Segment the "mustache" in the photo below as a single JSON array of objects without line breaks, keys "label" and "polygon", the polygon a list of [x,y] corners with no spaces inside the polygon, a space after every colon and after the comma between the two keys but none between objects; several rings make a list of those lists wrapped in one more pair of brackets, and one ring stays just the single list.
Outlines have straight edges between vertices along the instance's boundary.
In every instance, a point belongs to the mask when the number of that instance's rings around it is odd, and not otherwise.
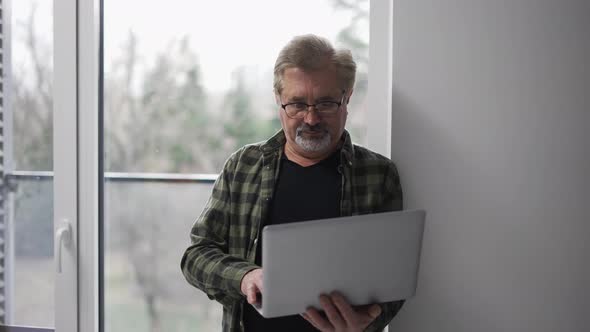
[{"label": "mustache", "polygon": [[309,132],[327,132],[325,125],[321,124],[316,124],[318,125],[311,126],[307,124],[303,123],[297,128],[296,133],[297,135],[301,135],[299,134],[304,131]]}]

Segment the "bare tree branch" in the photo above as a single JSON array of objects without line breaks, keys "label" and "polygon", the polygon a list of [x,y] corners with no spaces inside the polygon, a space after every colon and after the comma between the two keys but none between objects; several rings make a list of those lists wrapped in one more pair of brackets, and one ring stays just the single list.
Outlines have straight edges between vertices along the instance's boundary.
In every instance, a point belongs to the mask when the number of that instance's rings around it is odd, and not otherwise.
[{"label": "bare tree branch", "polygon": [[44,66],[42,61],[38,53],[40,49],[37,37],[35,22],[35,18],[38,5],[35,1],[33,5],[26,24],[26,43],[32,62],[34,68],[37,91],[41,96],[42,103],[45,110],[51,110],[52,108],[53,98],[48,88],[50,84],[47,73],[47,66]]}]

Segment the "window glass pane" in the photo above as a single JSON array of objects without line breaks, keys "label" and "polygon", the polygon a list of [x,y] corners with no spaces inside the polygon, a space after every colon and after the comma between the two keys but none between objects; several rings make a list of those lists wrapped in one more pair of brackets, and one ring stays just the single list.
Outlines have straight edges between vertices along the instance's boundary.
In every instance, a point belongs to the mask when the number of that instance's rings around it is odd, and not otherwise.
[{"label": "window glass pane", "polygon": [[357,82],[349,110],[348,128],[357,142],[364,144],[366,128],[364,113],[368,76],[368,1],[299,0],[295,6],[285,1],[211,1],[207,2],[175,0],[167,1],[164,7],[160,1],[131,0],[123,1],[106,0],[104,24],[105,62],[105,167],[106,171],[150,172],[217,173],[230,153],[245,144],[266,139],[280,127],[277,108],[272,91],[273,65],[280,49],[295,35],[313,33],[327,37],[336,45],[352,49],[359,66]]},{"label": "window glass pane", "polygon": [[212,184],[192,180],[170,181],[165,173],[176,173],[181,177],[193,173],[218,173],[227,157],[241,146],[266,139],[280,128],[272,87],[274,61],[279,51],[293,36],[312,33],[327,37],[336,45],[351,49],[358,65],[357,81],[349,110],[347,128],[357,143],[365,144],[366,123],[364,118],[368,77],[369,1],[316,0],[282,1],[211,1],[207,2],[172,0],[166,2],[138,0],[117,1],[104,0],[104,137],[105,193],[105,324],[107,332],[132,331],[217,331],[221,329],[221,307],[185,281],[179,268],[181,255],[189,244],[189,232],[210,194]]},{"label": "window glass pane", "polygon": [[46,0],[1,1],[3,6],[10,5],[12,9],[2,15],[11,14],[9,25],[11,34],[4,46],[9,46],[11,63],[7,64],[6,70],[10,72],[8,91],[9,104],[4,115],[11,129],[2,131],[4,137],[2,166],[9,178],[3,184],[2,211],[5,215],[7,228],[3,233],[8,240],[3,262],[9,268],[4,275],[6,284],[6,318],[4,322],[12,325],[54,327],[54,277],[55,269],[53,255],[53,199],[52,160],[53,114],[52,110],[53,54],[53,2]]},{"label": "window glass pane", "polygon": [[15,170],[38,171],[52,171],[53,114],[52,110],[53,98],[52,93],[53,71],[53,14],[52,10],[53,2],[45,0],[19,0],[12,2],[12,83],[10,88],[14,122],[14,135],[12,143],[14,151],[14,166]]},{"label": "window glass pane", "polygon": [[203,294],[193,289],[184,279],[180,271],[180,256],[187,245],[188,231],[200,207],[204,205],[210,193],[211,185],[192,182],[163,182],[107,180],[105,187],[106,250],[105,265],[105,323],[106,331],[157,331],[184,331],[218,331],[220,327],[221,310]]},{"label": "window glass pane", "polygon": [[51,177],[47,176],[21,178],[17,183],[18,187],[15,195],[14,214],[14,221],[15,243],[14,250],[15,256],[14,275],[13,319],[10,323],[11,325],[48,327],[54,327],[54,277],[55,267],[53,255],[53,183]]}]

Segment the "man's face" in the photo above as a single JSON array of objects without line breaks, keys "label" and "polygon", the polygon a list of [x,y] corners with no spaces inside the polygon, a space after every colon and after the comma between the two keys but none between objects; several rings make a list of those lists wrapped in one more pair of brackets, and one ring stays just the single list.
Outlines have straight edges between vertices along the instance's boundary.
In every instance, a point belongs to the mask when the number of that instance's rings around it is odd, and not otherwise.
[{"label": "man's face", "polygon": [[328,67],[319,71],[305,72],[298,68],[289,68],[284,71],[282,84],[283,90],[281,95],[276,97],[279,104],[285,104],[295,102],[300,102],[308,104],[315,104],[322,101],[344,102],[335,114],[325,115],[319,115],[315,109],[309,108],[307,114],[302,118],[290,118],[284,110],[280,108],[280,119],[289,147],[300,156],[307,158],[317,158],[332,152],[336,147],[343,132],[347,117],[347,101],[351,92],[347,91],[345,96],[338,81],[336,71],[332,68]]}]

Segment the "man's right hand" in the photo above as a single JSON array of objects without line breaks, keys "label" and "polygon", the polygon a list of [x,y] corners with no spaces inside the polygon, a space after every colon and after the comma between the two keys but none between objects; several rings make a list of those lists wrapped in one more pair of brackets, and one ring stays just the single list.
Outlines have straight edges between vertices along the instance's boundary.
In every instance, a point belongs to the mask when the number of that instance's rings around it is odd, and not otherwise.
[{"label": "man's right hand", "polygon": [[248,303],[253,304],[253,305],[257,303],[257,295],[258,293],[262,294],[262,269],[258,268],[250,271],[244,275],[242,279],[240,287],[241,287],[241,291],[247,298]]}]

